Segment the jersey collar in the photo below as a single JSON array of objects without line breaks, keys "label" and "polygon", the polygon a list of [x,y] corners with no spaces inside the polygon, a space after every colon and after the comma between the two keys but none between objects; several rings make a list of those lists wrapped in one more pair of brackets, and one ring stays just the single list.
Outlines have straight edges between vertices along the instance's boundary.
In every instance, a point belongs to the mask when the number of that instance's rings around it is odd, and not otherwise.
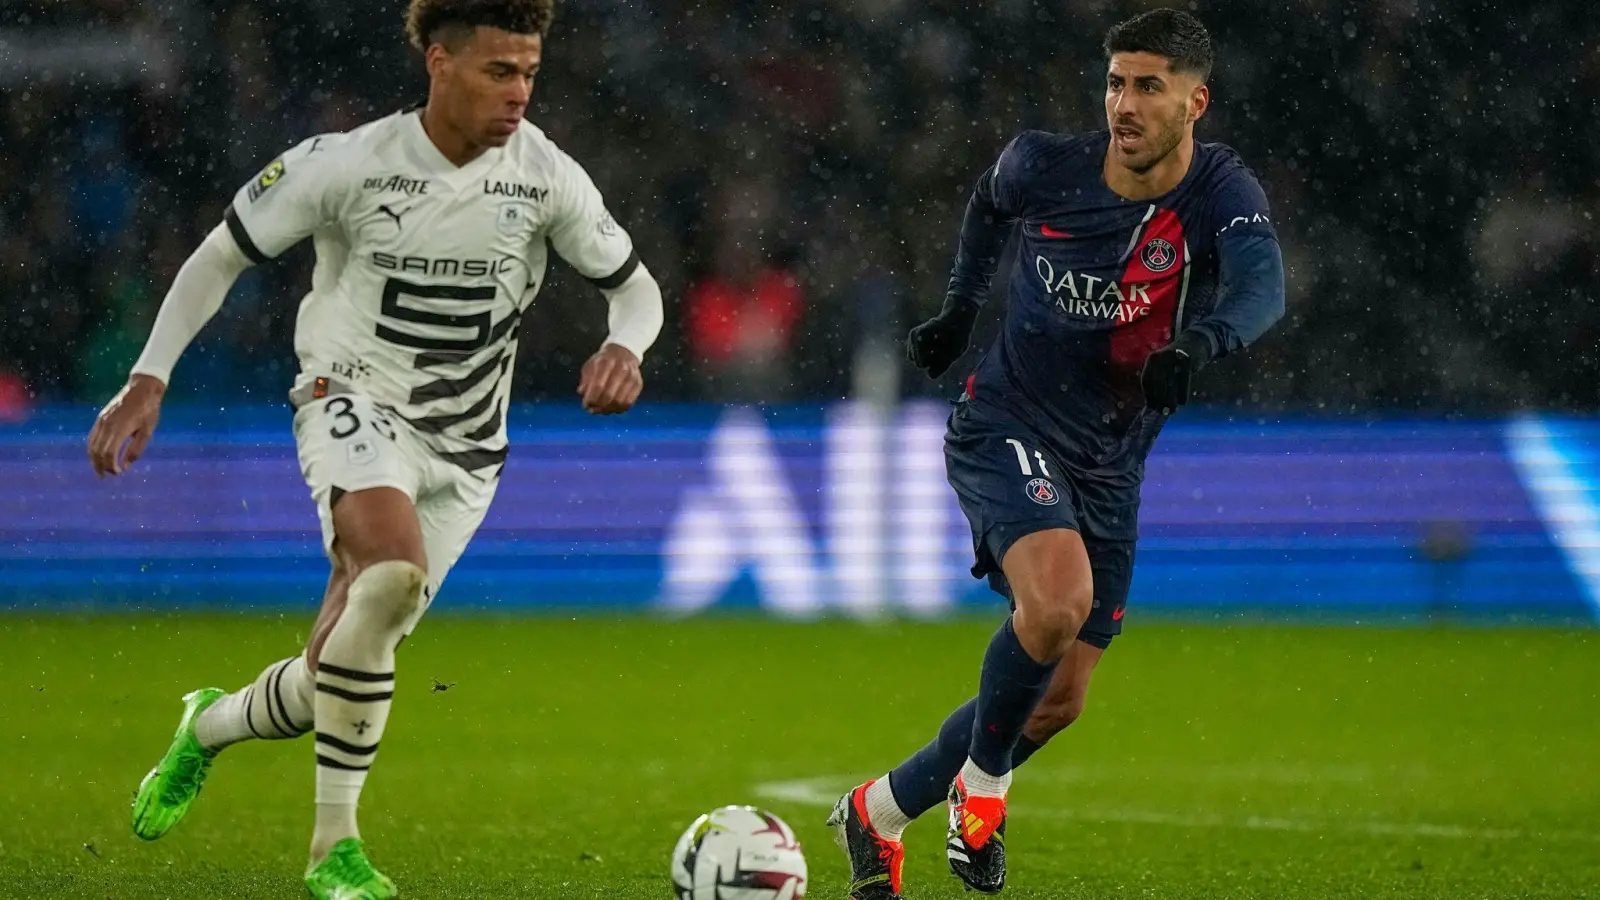
[{"label": "jersey collar", "polygon": [[462,166],[457,166],[443,155],[428,136],[421,123],[421,109],[406,112],[402,117],[402,129],[414,158],[428,174],[441,180],[454,190],[458,190],[471,183],[497,164],[505,152],[505,147],[492,147],[472,161]]},{"label": "jersey collar", "polygon": [[[1162,207],[1195,179],[1203,167],[1203,154],[1205,146],[1197,139],[1193,139],[1194,152],[1188,169],[1178,183],[1165,193],[1148,199],[1136,200],[1125,197],[1115,191],[1106,180],[1102,171],[1097,173],[1096,181],[1106,194],[1122,204],[1131,205],[1151,205]],[[1111,149],[1112,133],[1108,130],[1103,130],[1096,133],[1096,139],[1100,146],[1101,152],[1095,157],[1102,168]]]}]

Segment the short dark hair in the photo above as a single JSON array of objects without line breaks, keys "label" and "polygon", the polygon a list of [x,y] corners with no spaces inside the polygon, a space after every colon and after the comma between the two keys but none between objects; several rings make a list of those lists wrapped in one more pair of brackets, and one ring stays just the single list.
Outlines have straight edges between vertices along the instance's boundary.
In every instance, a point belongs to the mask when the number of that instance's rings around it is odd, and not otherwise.
[{"label": "short dark hair", "polygon": [[1208,80],[1213,63],[1213,57],[1210,36],[1206,28],[1196,17],[1185,11],[1162,8],[1147,11],[1114,26],[1106,33],[1104,48],[1107,58],[1117,53],[1148,53],[1166,58],[1174,71],[1198,75],[1202,82]]},{"label": "short dark hair", "polygon": [[452,43],[467,35],[478,26],[487,26],[518,34],[547,34],[554,17],[554,0],[411,0],[407,16],[407,32],[411,43],[420,50],[425,50],[434,43]]}]

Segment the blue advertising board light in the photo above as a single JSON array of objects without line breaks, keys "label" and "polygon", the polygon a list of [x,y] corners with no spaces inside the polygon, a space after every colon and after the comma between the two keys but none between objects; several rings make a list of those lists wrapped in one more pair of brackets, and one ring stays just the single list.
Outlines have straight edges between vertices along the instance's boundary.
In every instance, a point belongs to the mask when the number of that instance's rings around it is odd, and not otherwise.
[{"label": "blue advertising board light", "polygon": [[[920,401],[884,414],[862,404],[776,408],[656,407],[604,421],[564,407],[526,406],[512,411],[512,454],[490,517],[440,593],[441,608],[549,609],[652,608],[682,613],[727,606],[758,607],[784,617],[930,615],[1000,603],[969,573],[971,540],[944,476],[941,444],[946,406]],[[1227,422],[1195,416],[1173,421],[1149,463],[1130,616],[1143,609],[1418,614],[1444,609],[1484,615],[1591,618],[1600,602],[1600,424],[1592,420]],[[55,408],[0,431],[0,604],[18,608],[148,609],[256,605],[309,609],[318,601],[326,574],[311,500],[300,477],[286,408],[171,409],[147,457],[125,478],[95,481],[81,445],[93,411]]]}]

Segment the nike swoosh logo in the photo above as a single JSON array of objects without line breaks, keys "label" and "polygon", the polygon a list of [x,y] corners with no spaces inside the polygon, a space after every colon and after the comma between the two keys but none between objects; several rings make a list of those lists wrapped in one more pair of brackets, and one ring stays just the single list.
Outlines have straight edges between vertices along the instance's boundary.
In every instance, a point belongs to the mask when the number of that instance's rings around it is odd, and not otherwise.
[{"label": "nike swoosh logo", "polygon": [[1058,239],[1071,238],[1070,233],[1063,231],[1059,231],[1053,228],[1048,224],[1040,224],[1040,236],[1045,238]]}]

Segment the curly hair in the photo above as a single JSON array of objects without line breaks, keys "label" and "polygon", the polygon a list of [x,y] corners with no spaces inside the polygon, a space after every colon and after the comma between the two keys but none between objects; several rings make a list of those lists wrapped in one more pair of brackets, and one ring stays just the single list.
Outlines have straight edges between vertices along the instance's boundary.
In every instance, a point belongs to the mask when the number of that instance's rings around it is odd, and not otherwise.
[{"label": "curly hair", "polygon": [[554,17],[554,0],[411,0],[407,16],[407,34],[413,46],[424,51],[434,43],[454,44],[478,26],[487,26],[518,34],[547,34]]}]

